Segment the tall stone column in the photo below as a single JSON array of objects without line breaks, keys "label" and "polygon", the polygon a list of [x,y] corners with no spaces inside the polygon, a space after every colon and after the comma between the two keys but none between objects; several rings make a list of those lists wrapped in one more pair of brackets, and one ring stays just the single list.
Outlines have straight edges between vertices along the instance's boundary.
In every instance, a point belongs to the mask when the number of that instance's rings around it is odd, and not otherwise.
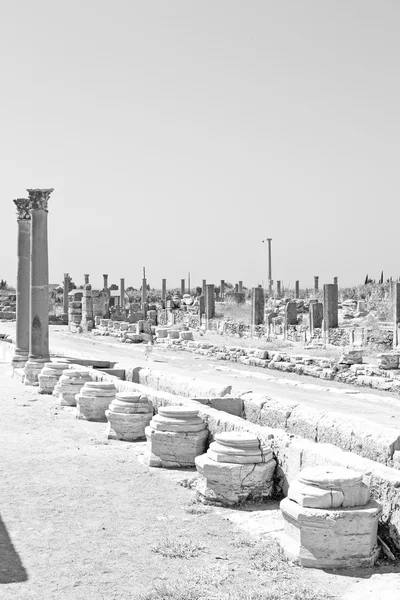
[{"label": "tall stone column", "polygon": [[120,280],[120,304],[121,310],[123,315],[125,315],[125,280],[126,279],[122,278]]},{"label": "tall stone column", "polygon": [[282,294],[281,283],[281,282],[279,279],[277,282],[277,297],[280,298]]},{"label": "tall stone column", "polygon": [[166,300],[166,295],[167,291],[166,284],[166,279],[162,279],[161,296],[161,300],[165,302]]},{"label": "tall stone column", "polygon": [[53,189],[28,189],[31,212],[30,276],[30,313],[29,336],[29,352],[28,361],[25,366],[25,384],[32,385],[38,385],[38,375],[45,362],[49,362],[49,308],[48,273],[48,245],[47,228],[48,200]]},{"label": "tall stone column", "polygon": [[185,293],[185,279],[181,279],[181,295],[182,297]]},{"label": "tall stone column", "polygon": [[300,298],[300,295],[299,280],[296,280],[295,285],[295,298],[298,299]]},{"label": "tall stone column", "polygon": [[399,330],[400,322],[400,283],[396,282],[393,282],[393,293],[394,291],[393,307],[394,311],[393,316],[394,321],[393,326],[394,324],[393,337],[393,348],[397,350],[400,340]]},{"label": "tall stone column", "polygon": [[202,294],[205,298],[206,292],[206,288],[207,282],[206,284],[206,279],[203,279],[202,282]]},{"label": "tall stone column", "polygon": [[63,311],[64,315],[68,315],[68,301],[69,297],[68,295],[69,291],[69,287],[70,277],[68,273],[64,273],[64,280],[63,301]]},{"label": "tall stone column", "polygon": [[223,300],[225,295],[225,280],[221,279],[220,284],[220,294],[221,300]]},{"label": "tall stone column", "polygon": [[260,325],[264,323],[264,314],[265,304],[264,291],[262,287],[252,288],[251,301],[251,326],[253,331],[254,326]]},{"label": "tall stone column", "polygon": [[89,274],[84,274],[84,283],[85,287],[87,285],[89,285]]},{"label": "tall stone column", "polygon": [[31,226],[30,203],[29,199],[16,199],[14,202],[17,208],[18,238],[17,294],[16,311],[16,343],[15,352],[12,361],[13,368],[24,367],[28,359],[29,349],[29,307],[30,285],[30,234]]},{"label": "tall stone column", "polygon": [[269,285],[268,283],[269,291],[270,296],[272,293],[272,284],[273,286],[272,279],[272,257],[271,246],[272,238],[267,238],[268,246],[268,279]]},{"label": "tall stone column", "polygon": [[242,293],[243,291],[243,281],[239,281],[238,284],[238,293]]},{"label": "tall stone column", "polygon": [[103,274],[103,289],[108,290],[108,274]]},{"label": "tall stone column", "polygon": [[319,290],[319,276],[314,276],[314,293],[317,294]]}]

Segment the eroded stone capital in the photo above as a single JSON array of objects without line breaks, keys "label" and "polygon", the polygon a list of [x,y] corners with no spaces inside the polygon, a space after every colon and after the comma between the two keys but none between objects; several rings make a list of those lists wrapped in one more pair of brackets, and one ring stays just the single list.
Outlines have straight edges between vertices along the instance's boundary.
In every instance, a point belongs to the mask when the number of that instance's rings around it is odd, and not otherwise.
[{"label": "eroded stone capital", "polygon": [[17,214],[18,220],[29,220],[31,219],[30,210],[30,200],[28,199],[23,198],[19,198],[13,200],[17,208]]},{"label": "eroded stone capital", "polygon": [[48,210],[48,202],[50,195],[54,190],[53,188],[45,189],[41,189],[35,188],[37,189],[26,189],[29,195],[29,199],[31,204],[31,209],[37,209]]}]

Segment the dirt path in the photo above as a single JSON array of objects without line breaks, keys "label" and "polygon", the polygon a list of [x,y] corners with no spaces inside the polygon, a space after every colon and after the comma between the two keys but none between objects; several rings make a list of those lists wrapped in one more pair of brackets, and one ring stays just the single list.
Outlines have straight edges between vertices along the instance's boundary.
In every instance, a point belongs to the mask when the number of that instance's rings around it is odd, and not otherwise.
[{"label": "dirt path", "polygon": [[[278,560],[275,544],[268,535],[259,541],[271,523],[279,523],[277,504],[251,506],[241,510],[214,509],[193,504],[194,492],[178,484],[180,480],[195,475],[193,471],[171,471],[147,468],[137,460],[143,451],[144,443],[132,444],[106,440],[106,424],[76,420],[71,409],[61,409],[53,396],[38,395],[37,389],[25,387],[17,380],[10,379],[10,366],[0,365],[1,447],[0,478],[1,483],[0,538],[0,596],[2,600],[38,599],[43,600],[133,599],[157,586],[172,585],[173,595],[154,591],[142,597],[160,600],[168,597],[182,600],[244,598],[270,598],[258,595],[278,585],[280,595],[275,598],[340,598],[348,587],[348,574],[333,575],[315,570],[303,570]],[[352,585],[380,571],[350,572]],[[170,556],[180,554],[182,558]]]}]

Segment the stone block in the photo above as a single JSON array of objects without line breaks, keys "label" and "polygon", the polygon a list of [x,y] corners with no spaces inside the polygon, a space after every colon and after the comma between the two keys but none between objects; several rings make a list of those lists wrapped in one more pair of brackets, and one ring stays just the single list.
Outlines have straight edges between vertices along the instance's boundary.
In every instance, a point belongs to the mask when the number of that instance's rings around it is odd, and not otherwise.
[{"label": "stone block", "polygon": [[381,353],[377,355],[378,363],[379,368],[387,370],[392,369],[398,369],[399,365],[399,356],[398,354],[390,353]]},{"label": "stone block", "polygon": [[195,484],[197,493],[203,502],[217,504],[225,506],[233,506],[250,499],[266,498],[272,494],[273,486],[273,475],[276,463],[272,458],[267,463],[249,464],[242,464],[215,462],[207,453],[195,458],[196,468],[200,478]]},{"label": "stone block", "polygon": [[362,364],[363,360],[363,351],[364,350],[360,349],[347,348],[342,350],[341,356],[339,360],[339,363],[350,365],[358,364]]},{"label": "stone block", "polygon": [[178,334],[180,334],[179,330],[168,330],[168,339],[179,339],[180,335]]},{"label": "stone block", "polygon": [[192,331],[180,331],[179,334],[179,339],[184,340],[192,341],[194,340]]},{"label": "stone block", "polygon": [[328,510],[303,507],[286,497],[280,505],[284,521],[284,534],[281,540],[281,546],[287,558],[304,567],[308,567],[324,569],[345,569],[369,567],[373,566],[378,555],[379,551],[377,544],[377,530],[381,507],[376,501],[371,501],[365,506],[357,508],[347,508],[335,510]]}]

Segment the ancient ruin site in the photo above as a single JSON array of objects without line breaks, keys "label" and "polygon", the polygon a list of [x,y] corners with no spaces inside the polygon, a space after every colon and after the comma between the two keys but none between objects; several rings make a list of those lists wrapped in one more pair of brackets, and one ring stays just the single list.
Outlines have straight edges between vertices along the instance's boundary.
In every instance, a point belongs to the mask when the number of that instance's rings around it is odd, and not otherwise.
[{"label": "ancient ruin site", "polygon": [[106,273],[100,290],[91,286],[89,273],[74,278],[67,272],[59,285],[48,284],[48,217],[53,189],[27,189],[27,198],[14,199],[17,215],[17,277],[15,290],[3,280],[0,335],[2,398],[2,491],[1,568],[2,598],[69,598],[196,599],[333,598],[352,599],[400,597],[400,376],[399,359],[400,283],[394,280],[368,281],[354,289],[340,288],[338,279],[321,285],[315,275],[312,289],[303,289],[297,280],[293,289],[272,280],[272,238],[268,238],[268,287],[247,288],[242,280],[232,284],[224,280],[191,287],[190,274],[174,289],[162,278],[159,288],[150,286],[143,266],[140,290],[123,279],[112,285]]},{"label": "ancient ruin site", "polygon": [[1,81],[0,356],[0,600],[400,600],[400,270],[396,247],[400,217],[398,163],[400,148],[400,3],[375,0],[320,1],[316,0],[84,0],[3,2],[0,14]]}]

